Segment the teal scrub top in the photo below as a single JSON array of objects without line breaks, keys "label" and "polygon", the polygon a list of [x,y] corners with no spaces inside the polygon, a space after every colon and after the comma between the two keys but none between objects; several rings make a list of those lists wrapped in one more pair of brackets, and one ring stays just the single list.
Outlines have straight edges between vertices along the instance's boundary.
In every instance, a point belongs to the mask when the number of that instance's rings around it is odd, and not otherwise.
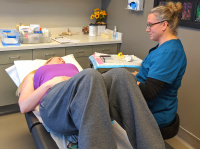
[{"label": "teal scrub top", "polygon": [[166,82],[166,84],[159,94],[152,100],[151,101],[147,101],[148,106],[155,118],[159,126],[160,127],[164,127],[170,124],[173,120],[176,114],[178,105],[177,93],[179,88],[181,85],[181,81],[186,69],[187,61],[186,57],[181,41],[178,39],[174,39],[165,42],[159,46],[158,45],[150,50],[149,53],[143,61],[139,72],[136,76],[138,82],[145,83],[145,81],[148,77],[159,80],[165,82]]}]

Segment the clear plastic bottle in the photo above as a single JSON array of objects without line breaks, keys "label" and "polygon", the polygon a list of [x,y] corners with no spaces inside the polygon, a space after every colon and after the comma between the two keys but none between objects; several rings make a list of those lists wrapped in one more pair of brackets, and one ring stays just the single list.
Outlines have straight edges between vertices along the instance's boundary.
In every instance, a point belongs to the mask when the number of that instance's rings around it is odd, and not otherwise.
[{"label": "clear plastic bottle", "polygon": [[117,39],[117,26],[114,26],[113,36],[112,37],[113,39]]}]

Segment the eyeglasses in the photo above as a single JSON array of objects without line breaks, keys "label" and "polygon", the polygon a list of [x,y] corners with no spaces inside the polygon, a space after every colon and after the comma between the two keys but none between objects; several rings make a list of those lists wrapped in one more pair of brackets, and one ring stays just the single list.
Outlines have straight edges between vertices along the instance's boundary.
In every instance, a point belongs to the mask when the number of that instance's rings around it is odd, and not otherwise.
[{"label": "eyeglasses", "polygon": [[163,22],[167,20],[164,20],[159,22],[154,23],[150,24],[152,23],[147,23],[147,28],[150,29],[151,29],[152,26]]}]

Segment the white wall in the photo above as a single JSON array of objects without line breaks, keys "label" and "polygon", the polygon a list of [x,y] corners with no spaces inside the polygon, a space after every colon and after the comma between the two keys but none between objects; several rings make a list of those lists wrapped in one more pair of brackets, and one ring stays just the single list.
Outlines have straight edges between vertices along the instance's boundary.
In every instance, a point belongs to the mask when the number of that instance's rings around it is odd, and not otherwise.
[{"label": "white wall", "polygon": [[40,24],[42,28],[43,27],[48,27],[52,28],[57,27],[80,27],[84,25],[88,25],[91,21],[90,20],[90,16],[95,8],[100,8],[101,6],[101,0],[0,0],[0,28],[15,28],[16,24],[17,24],[21,23],[26,25],[33,24]]}]

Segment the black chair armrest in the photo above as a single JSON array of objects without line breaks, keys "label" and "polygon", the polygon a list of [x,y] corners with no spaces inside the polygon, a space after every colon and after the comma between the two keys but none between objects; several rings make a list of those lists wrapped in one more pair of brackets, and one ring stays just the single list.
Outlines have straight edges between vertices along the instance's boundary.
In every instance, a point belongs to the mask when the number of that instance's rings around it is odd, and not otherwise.
[{"label": "black chair armrest", "polygon": [[33,112],[27,112],[29,113],[25,113],[25,117],[28,125],[29,131],[32,132],[32,128],[36,125],[41,124],[37,118],[34,114]]},{"label": "black chair armrest", "polygon": [[34,114],[33,112],[27,112],[29,113],[25,113],[25,117],[28,125],[29,131],[30,131],[35,142],[38,149],[58,149],[58,146],[57,145],[51,136],[49,132],[47,132],[43,125]]},{"label": "black chair armrest", "polygon": [[35,125],[32,129],[32,136],[35,142],[38,149],[58,149],[58,147],[54,140],[52,138],[49,132],[48,133],[42,124],[37,124],[39,125]]}]

